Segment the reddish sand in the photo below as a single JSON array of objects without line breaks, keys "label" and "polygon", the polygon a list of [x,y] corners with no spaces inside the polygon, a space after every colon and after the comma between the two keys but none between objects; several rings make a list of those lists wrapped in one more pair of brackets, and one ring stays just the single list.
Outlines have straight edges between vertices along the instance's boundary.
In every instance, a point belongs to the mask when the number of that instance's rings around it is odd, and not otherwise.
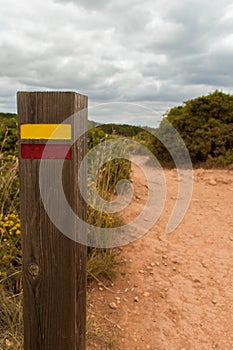
[{"label": "reddish sand", "polygon": [[[101,288],[96,282],[91,286],[88,296],[88,317],[96,317],[97,323],[106,320],[119,329],[118,340],[118,348],[122,350],[146,349],[157,350],[209,350],[215,348],[219,350],[233,350],[233,344],[233,192],[233,171],[227,170],[206,170],[200,169],[194,171],[194,189],[191,203],[188,212],[179,227],[171,234],[166,234],[165,229],[175,203],[177,194],[177,172],[173,170],[164,170],[168,187],[167,200],[163,213],[155,226],[142,238],[118,250],[119,272],[117,278],[109,289]],[[127,222],[139,214],[147,194],[146,181],[140,170],[134,166],[132,177],[135,188],[134,198],[124,215]],[[90,346],[86,349],[107,349],[97,342],[95,345]],[[101,314],[102,320],[98,319]]]}]

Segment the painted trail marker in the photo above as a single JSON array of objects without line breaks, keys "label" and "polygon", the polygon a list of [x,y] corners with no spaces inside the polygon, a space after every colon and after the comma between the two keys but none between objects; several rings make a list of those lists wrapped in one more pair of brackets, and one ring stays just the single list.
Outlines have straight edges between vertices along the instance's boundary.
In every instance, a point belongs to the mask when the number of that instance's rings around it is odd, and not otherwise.
[{"label": "painted trail marker", "polygon": [[[83,132],[87,129],[87,97],[73,92],[18,92],[19,150],[20,196],[20,207],[23,254],[24,321],[24,334],[25,350],[85,350],[86,296],[86,247],[71,240],[58,230],[50,220],[45,210],[40,196],[39,179],[39,169],[41,160],[51,163],[64,159],[63,174],[63,188],[71,207],[81,219],[86,220],[86,205],[80,193],[77,173],[80,163],[87,151],[87,135],[82,136],[80,140],[73,143],[73,125],[67,123],[61,124],[70,116],[81,111],[75,118],[75,126]],[[81,181],[85,187],[86,175],[84,172]],[[60,215],[62,220],[67,220],[61,209]],[[59,207],[59,202],[53,204]],[[49,139],[49,145],[45,145]]]}]

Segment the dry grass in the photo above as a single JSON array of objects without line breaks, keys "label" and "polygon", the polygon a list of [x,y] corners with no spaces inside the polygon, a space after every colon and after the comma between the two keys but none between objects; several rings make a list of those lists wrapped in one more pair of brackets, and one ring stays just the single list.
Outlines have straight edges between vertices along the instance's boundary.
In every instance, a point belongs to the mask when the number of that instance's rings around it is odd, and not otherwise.
[{"label": "dry grass", "polygon": [[0,214],[8,213],[10,212],[17,211],[19,206],[19,190],[18,169],[18,161],[17,157],[11,155],[5,156],[2,154],[0,154]]},{"label": "dry grass", "polygon": [[[0,336],[0,350],[8,350],[10,349],[19,350],[23,349],[23,311],[22,305],[23,295],[21,269],[21,259],[22,255],[21,251],[20,236],[18,225],[19,221],[17,213],[19,209],[18,161],[16,156],[4,156],[0,153]],[[89,280],[103,277],[112,280],[116,277],[115,260],[115,251],[111,249],[106,249],[88,248],[88,254],[87,277]],[[106,319],[102,319],[101,324],[95,324],[92,319],[87,319],[87,335],[88,341],[93,342],[98,338],[104,346],[100,349],[117,349],[117,328],[109,324]],[[89,209],[88,214],[88,222],[97,226],[106,227],[110,228],[116,225],[120,225],[119,219],[103,212]]]},{"label": "dry grass", "polygon": [[120,350],[119,345],[119,339],[120,329],[111,321],[106,317],[96,311],[94,305],[90,304],[87,313],[87,341],[88,345],[93,346],[98,349],[103,350]]},{"label": "dry grass", "polygon": [[[19,350],[23,349],[23,307],[22,309],[23,296],[21,278],[21,272],[17,271],[16,273],[3,278],[0,282],[1,293],[0,294],[0,331],[1,335],[0,342],[0,349],[5,350],[10,349]],[[16,279],[19,284],[17,294],[12,291],[15,287]]]}]

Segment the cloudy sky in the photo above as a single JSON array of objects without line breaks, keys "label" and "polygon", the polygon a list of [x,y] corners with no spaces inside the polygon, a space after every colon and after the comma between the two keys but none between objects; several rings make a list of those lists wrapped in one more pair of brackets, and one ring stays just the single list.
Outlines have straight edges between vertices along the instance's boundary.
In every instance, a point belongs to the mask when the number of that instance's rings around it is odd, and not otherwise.
[{"label": "cloudy sky", "polygon": [[172,106],[180,104],[184,101],[210,92],[216,89],[233,94],[233,5],[231,0],[89,0],[0,0],[0,111],[15,112],[17,108],[15,95],[18,90],[42,91],[51,90],[68,90],[77,91],[89,96],[90,118],[102,122],[125,122],[134,124],[155,126],[161,118]]}]

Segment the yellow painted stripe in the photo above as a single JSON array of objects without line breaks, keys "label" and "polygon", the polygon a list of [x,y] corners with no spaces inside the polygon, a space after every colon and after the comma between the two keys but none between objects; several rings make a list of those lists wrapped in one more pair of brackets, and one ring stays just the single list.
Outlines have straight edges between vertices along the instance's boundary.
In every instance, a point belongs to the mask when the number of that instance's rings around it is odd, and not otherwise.
[{"label": "yellow painted stripe", "polygon": [[20,130],[21,139],[52,139],[56,140],[60,139],[65,140],[69,140],[72,138],[71,131],[71,125],[69,124],[22,124]]}]

